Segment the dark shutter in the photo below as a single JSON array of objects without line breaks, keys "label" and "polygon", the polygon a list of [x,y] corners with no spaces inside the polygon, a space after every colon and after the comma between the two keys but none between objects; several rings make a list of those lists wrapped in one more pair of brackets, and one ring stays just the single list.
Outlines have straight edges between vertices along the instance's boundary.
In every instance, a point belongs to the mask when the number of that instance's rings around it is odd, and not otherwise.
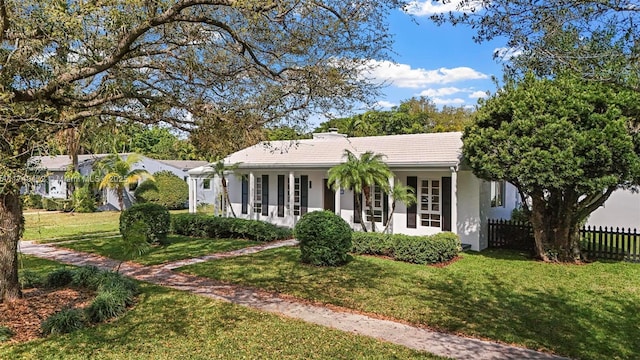
[{"label": "dark shutter", "polygon": [[[406,224],[407,228],[417,228],[417,203],[415,203],[407,208],[407,220]],[[407,176],[407,186],[413,188],[415,195],[418,196],[417,185],[417,177],[413,176]],[[420,200],[418,197],[418,203]]]},{"label": "dark shutter", "polygon": [[382,192],[383,200],[383,225],[385,226],[387,225],[389,209],[388,193]]},{"label": "dark shutter", "polygon": [[308,177],[307,175],[303,175],[301,176],[300,177],[300,215],[306,214],[308,210],[308,188],[309,182]]},{"label": "dark shutter", "polygon": [[264,217],[269,215],[269,176],[267,175],[262,175],[262,200],[261,213]]},{"label": "dark shutter", "polygon": [[242,196],[242,202],[241,213],[244,214],[248,214],[248,208],[249,198],[248,189],[249,187],[248,180],[245,175],[244,177],[243,175],[241,182],[242,180],[242,188],[241,192]]},{"label": "dark shutter", "polygon": [[354,223],[360,223],[361,221],[361,213],[362,209],[358,209],[357,206],[358,200],[358,196],[361,196],[361,194],[359,194],[354,191],[353,196],[353,204],[354,214],[353,218]]},{"label": "dark shutter", "polygon": [[277,212],[277,216],[280,217],[284,217],[285,211],[285,176],[283,175],[278,175],[277,186],[277,206],[278,204]]},{"label": "dark shutter", "polygon": [[451,231],[452,227],[451,219],[452,203],[452,196],[451,198],[452,190],[452,181],[451,177],[442,177],[442,192],[441,196],[442,200],[442,225],[441,229],[444,231]]}]

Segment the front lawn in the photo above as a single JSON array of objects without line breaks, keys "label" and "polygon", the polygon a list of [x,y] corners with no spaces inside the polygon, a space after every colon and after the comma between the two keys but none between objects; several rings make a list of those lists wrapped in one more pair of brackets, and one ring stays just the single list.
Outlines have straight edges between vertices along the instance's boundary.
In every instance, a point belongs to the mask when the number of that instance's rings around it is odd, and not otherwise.
[{"label": "front lawn", "polygon": [[[145,265],[155,265],[184,259],[197,257],[209,254],[230,251],[252,246],[263,244],[259,242],[237,239],[219,239],[193,238],[177,235],[169,235],[167,239],[169,244],[163,245],[155,245],[151,247],[149,252],[133,260],[135,262]],[[125,255],[122,251],[122,239],[119,237],[68,243],[60,246],[70,249],[83,252],[94,253],[113,259],[120,260],[126,259]]]},{"label": "front lawn", "polygon": [[119,212],[74,213],[54,212],[48,212],[43,210],[41,211],[25,213],[25,230],[23,236],[23,240],[35,240],[45,242],[53,242],[87,237],[104,236],[106,232],[110,235],[119,233]]},{"label": "front lawn", "polygon": [[465,253],[460,260],[444,268],[408,264],[373,257],[355,256],[352,262],[342,268],[326,268],[303,265],[298,262],[299,250],[292,248],[280,248],[252,255],[191,265],[180,269],[185,272],[228,282],[257,287],[310,300],[382,315],[442,330],[522,345],[533,349],[550,350],[563,355],[583,359],[628,359],[640,354],[640,281],[640,266],[636,264],[598,262],[582,266],[546,264],[530,260],[523,254],[505,251],[487,251],[480,253]]},{"label": "front lawn", "polygon": [[[19,344],[0,343],[0,359],[243,359],[441,359],[434,356],[376,340],[372,338],[351,334],[238,306],[156,286],[143,285],[138,304],[124,316],[110,323],[84,329],[65,335],[55,336]],[[55,267],[54,263],[22,256],[25,268],[37,271]]]}]

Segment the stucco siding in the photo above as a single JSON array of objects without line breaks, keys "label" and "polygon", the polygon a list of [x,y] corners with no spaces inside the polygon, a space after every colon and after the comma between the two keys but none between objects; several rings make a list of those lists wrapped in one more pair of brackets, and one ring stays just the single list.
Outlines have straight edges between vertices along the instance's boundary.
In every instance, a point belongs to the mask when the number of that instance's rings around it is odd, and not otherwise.
[{"label": "stucco siding", "polygon": [[640,229],[640,193],[625,189],[620,189],[613,192],[605,204],[593,212],[588,219],[587,224],[592,226],[634,228]]}]

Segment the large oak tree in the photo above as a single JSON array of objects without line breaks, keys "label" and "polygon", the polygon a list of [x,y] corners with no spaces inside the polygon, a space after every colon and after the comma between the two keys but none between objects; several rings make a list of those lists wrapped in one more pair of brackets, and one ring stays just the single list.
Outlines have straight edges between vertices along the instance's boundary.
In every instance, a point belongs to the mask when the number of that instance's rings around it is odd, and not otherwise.
[{"label": "large oak tree", "polygon": [[17,279],[17,244],[24,226],[18,189],[27,181],[26,160],[56,132],[75,126],[86,118],[120,117],[148,124],[164,122],[187,131],[194,129],[196,119],[237,119],[248,113],[258,124],[284,118],[302,121],[312,112],[340,109],[356,102],[369,100],[376,91],[360,74],[369,59],[387,59],[390,42],[385,18],[390,10],[403,6],[400,0],[367,1],[313,0],[0,0],[0,299],[4,301],[21,295]]},{"label": "large oak tree", "polygon": [[463,137],[463,154],[475,175],[487,180],[505,180],[515,185],[519,192],[525,212],[533,225],[536,253],[542,260],[576,261],[581,259],[579,227],[591,213],[603,204],[615,189],[640,183],[640,153],[634,145],[633,127],[640,119],[640,93],[628,90],[615,90],[606,85],[579,79],[575,76],[562,76],[552,79],[540,79],[528,74],[522,81],[509,83],[495,95],[484,102],[476,114],[475,122],[465,130]]}]

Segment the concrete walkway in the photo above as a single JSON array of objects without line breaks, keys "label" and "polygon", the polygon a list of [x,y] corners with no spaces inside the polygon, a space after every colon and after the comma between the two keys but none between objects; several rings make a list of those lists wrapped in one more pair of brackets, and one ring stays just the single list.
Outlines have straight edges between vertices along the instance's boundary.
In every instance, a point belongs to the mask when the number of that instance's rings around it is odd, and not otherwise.
[{"label": "concrete walkway", "polygon": [[[564,359],[553,355],[507,345],[432,331],[392,321],[378,319],[371,317],[346,311],[340,311],[286,299],[265,291],[234,285],[225,284],[206,278],[179,273],[171,270],[178,262],[156,266],[145,266],[133,263],[124,263],[120,269],[122,273],[138,280],[193,293],[200,295],[298,319],[352,333],[361,334],[408,347],[442,356],[461,359]],[[24,241],[19,244],[22,253],[73,265],[94,265],[104,269],[113,269],[118,265],[118,261],[96,255],[76,252],[55,247],[51,244],[40,244]],[[197,259],[216,259],[215,254]],[[279,246],[287,246],[283,242],[279,242]],[[231,252],[222,257],[230,257]],[[240,255],[249,253],[234,252]],[[254,249],[250,251],[256,252],[261,250]]]}]

